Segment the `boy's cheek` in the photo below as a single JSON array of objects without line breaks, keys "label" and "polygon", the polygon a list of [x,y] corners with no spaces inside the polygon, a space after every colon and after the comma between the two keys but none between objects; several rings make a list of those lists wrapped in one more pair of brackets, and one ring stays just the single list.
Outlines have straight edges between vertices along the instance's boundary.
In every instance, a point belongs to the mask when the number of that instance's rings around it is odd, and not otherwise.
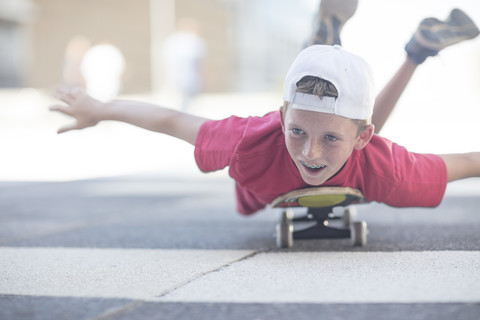
[{"label": "boy's cheek", "polygon": [[297,152],[298,147],[292,140],[287,137],[285,140],[286,146],[289,153],[292,158],[294,157],[294,156]]}]

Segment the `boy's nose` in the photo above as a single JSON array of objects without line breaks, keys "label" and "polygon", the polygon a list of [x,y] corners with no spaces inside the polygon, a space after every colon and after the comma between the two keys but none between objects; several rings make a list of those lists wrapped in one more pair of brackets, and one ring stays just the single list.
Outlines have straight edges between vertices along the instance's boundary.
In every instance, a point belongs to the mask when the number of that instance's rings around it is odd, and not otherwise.
[{"label": "boy's nose", "polygon": [[319,143],[314,139],[310,139],[305,145],[303,154],[307,159],[314,160],[319,158],[321,154],[321,148]]}]

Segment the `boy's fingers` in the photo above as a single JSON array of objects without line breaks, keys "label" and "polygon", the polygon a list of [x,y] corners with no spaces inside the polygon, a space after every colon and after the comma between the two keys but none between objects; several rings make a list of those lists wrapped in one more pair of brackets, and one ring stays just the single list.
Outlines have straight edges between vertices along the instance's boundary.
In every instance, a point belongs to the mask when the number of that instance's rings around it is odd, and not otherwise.
[{"label": "boy's fingers", "polygon": [[72,113],[70,108],[62,105],[54,105],[49,107],[49,110],[52,111],[60,112],[66,114],[70,116],[72,116]]},{"label": "boy's fingers", "polygon": [[[59,86],[54,93],[53,96],[58,99],[68,104],[72,104],[77,98],[77,96],[83,92],[83,89],[76,87]],[[51,105],[48,110],[62,113],[75,118],[71,107],[63,105]],[[82,129],[84,126],[79,125],[78,122],[59,128],[57,131],[58,134],[64,133],[69,131],[74,130]]]},{"label": "boy's fingers", "polygon": [[56,91],[53,95],[55,98],[60,100],[68,104],[71,104],[73,102],[73,98],[67,93],[61,92]]},{"label": "boy's fingers", "polygon": [[80,128],[77,123],[76,123],[62,127],[59,129],[57,131],[58,134],[64,133],[72,130],[76,130],[80,129]]},{"label": "boy's fingers", "polygon": [[56,92],[53,94],[59,94],[57,95],[65,96],[70,98],[74,98],[80,95],[84,92],[83,88],[76,86],[72,87],[62,86],[61,87],[57,87]]},{"label": "boy's fingers", "polygon": [[69,128],[63,127],[57,130],[57,134],[61,134],[66,132],[70,130]]}]

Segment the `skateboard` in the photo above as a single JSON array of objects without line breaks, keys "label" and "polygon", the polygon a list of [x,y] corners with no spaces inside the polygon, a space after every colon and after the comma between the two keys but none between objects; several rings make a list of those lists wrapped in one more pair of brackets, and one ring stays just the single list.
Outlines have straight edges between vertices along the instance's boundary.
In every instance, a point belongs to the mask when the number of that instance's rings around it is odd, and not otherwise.
[{"label": "skateboard", "polygon": [[[356,217],[356,207],[351,205],[367,202],[362,193],[356,189],[345,187],[316,187],[294,190],[279,196],[271,204],[271,208],[283,208],[280,220],[276,227],[276,242],[278,247],[283,248],[288,248],[293,246],[293,239],[334,239],[351,238],[353,246],[362,246],[366,245],[368,232],[366,222],[362,221],[354,221]],[[298,208],[303,207],[307,208],[306,216],[294,217],[293,208]],[[343,208],[343,216],[338,216],[333,213],[333,209],[337,207]],[[339,227],[333,227],[328,224],[333,220],[342,220]],[[307,225],[307,227],[297,228],[300,224]]]}]

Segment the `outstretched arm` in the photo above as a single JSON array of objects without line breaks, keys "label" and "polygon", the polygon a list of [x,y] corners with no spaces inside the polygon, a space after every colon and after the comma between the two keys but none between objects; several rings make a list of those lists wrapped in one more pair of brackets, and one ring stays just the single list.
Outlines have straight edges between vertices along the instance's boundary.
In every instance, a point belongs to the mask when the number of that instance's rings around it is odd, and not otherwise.
[{"label": "outstretched arm", "polygon": [[452,154],[440,155],[446,164],[448,181],[452,181],[462,179],[473,177],[480,177],[480,152],[471,152],[473,153],[456,154]]},{"label": "outstretched arm", "polygon": [[103,103],[89,96],[80,88],[60,88],[54,96],[68,105],[55,105],[50,107],[50,110],[57,111],[70,116],[77,122],[59,129],[57,133],[63,133],[72,130],[77,130],[94,126],[101,121],[111,120],[125,122],[145,129],[162,133],[181,139],[194,145],[199,130],[201,126],[207,119],[191,115],[181,112],[157,106],[152,104],[133,101],[129,101],[115,100],[107,103]]}]

